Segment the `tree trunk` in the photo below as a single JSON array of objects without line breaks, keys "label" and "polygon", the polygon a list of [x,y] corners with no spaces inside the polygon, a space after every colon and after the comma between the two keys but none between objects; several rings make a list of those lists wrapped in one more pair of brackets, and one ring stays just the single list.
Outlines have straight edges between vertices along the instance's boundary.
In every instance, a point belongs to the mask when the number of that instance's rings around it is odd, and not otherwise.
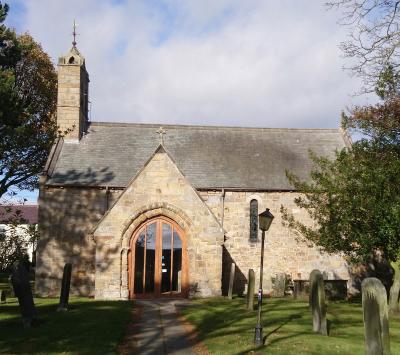
[{"label": "tree trunk", "polygon": [[389,300],[389,309],[390,313],[398,313],[399,311],[399,303],[400,281],[400,261],[395,261],[397,262],[391,262],[391,265],[394,271],[393,282],[392,287],[391,285]]}]

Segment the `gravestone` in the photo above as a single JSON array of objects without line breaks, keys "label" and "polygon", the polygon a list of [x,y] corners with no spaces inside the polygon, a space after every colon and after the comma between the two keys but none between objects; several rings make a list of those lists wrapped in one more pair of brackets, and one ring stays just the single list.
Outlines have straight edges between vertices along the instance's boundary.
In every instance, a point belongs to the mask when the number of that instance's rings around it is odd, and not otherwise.
[{"label": "gravestone", "polygon": [[248,279],[247,298],[247,309],[249,310],[253,310],[254,308],[254,301],[255,281],[255,274],[253,269],[249,269],[248,275]]},{"label": "gravestone", "polygon": [[68,263],[66,263],[64,267],[62,282],[61,288],[59,305],[57,311],[66,311],[68,310],[68,306],[70,287],[71,276],[72,268],[72,264]]},{"label": "gravestone", "polygon": [[33,326],[37,320],[37,316],[36,309],[34,304],[32,292],[29,281],[28,272],[24,263],[22,262],[15,262],[13,266],[12,271],[11,280],[15,296],[18,298],[19,306],[22,318],[23,324],[25,328]]},{"label": "gravestone", "polygon": [[275,280],[273,288],[273,295],[276,297],[283,297],[285,296],[286,278],[286,274],[284,273],[279,273],[277,274],[276,275]]},{"label": "gravestone", "polygon": [[6,303],[6,291],[4,290],[0,290],[0,303]]},{"label": "gravestone", "polygon": [[400,284],[400,274],[399,263],[397,262],[391,262],[391,265],[394,271],[393,283],[390,290],[389,299],[389,312],[393,314],[398,313],[399,311],[399,301],[398,296],[399,298]]},{"label": "gravestone", "polygon": [[232,263],[231,266],[230,277],[229,281],[228,298],[231,299],[232,299],[233,291],[233,286],[235,274],[235,263]]},{"label": "gravestone", "polygon": [[361,285],[362,289],[362,301],[364,322],[365,338],[365,355],[373,355],[377,354],[386,355],[390,354],[389,324],[388,315],[387,293],[385,288],[379,279],[371,277],[363,280]]},{"label": "gravestone", "polygon": [[310,297],[309,301],[313,319],[313,331],[324,335],[328,335],[327,329],[326,310],[325,293],[323,276],[319,270],[313,270],[310,275]]}]

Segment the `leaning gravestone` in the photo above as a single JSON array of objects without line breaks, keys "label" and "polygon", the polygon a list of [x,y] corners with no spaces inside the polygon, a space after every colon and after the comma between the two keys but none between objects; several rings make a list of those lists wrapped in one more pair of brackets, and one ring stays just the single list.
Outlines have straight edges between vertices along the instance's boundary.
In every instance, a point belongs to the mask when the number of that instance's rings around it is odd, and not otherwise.
[{"label": "leaning gravestone", "polygon": [[70,285],[72,268],[72,264],[68,263],[66,263],[64,267],[62,282],[61,288],[59,305],[57,311],[67,311],[68,309],[69,295],[70,289]]},{"label": "leaning gravestone", "polygon": [[328,335],[327,328],[326,312],[325,293],[323,276],[319,270],[313,270],[310,275],[310,296],[309,300],[313,318],[313,331],[324,335]]},{"label": "leaning gravestone", "polygon": [[275,297],[284,297],[285,295],[286,278],[286,274],[284,273],[279,273],[277,274],[276,275],[274,285],[274,292],[273,292]]},{"label": "leaning gravestone", "polygon": [[249,310],[253,310],[254,308],[254,301],[255,281],[255,274],[253,269],[249,269],[248,275],[248,279],[247,298],[247,309]]},{"label": "leaning gravestone", "polygon": [[229,281],[228,298],[231,299],[232,299],[233,292],[233,288],[235,273],[235,263],[232,263],[231,266],[230,277]]},{"label": "leaning gravestone", "polygon": [[4,290],[0,290],[0,303],[6,303],[6,291]]},{"label": "leaning gravestone", "polygon": [[361,284],[362,290],[362,301],[364,321],[365,339],[365,351],[366,355],[390,355],[389,325],[388,316],[387,294],[385,288],[379,279],[373,277],[364,279]]},{"label": "leaning gravestone", "polygon": [[32,292],[29,281],[28,272],[24,263],[22,262],[15,262],[12,271],[11,280],[14,292],[15,295],[18,299],[20,310],[22,317],[23,325],[25,328],[30,327],[34,325],[37,319],[36,309],[34,304]]}]

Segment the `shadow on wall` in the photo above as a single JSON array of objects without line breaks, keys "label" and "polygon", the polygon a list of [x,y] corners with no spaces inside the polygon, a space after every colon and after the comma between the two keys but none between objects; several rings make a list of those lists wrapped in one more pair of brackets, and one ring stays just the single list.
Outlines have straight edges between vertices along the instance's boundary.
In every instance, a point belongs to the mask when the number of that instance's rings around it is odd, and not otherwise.
[{"label": "shadow on wall", "polygon": [[[89,296],[94,295],[95,249],[95,244],[93,239],[89,234],[106,211],[109,205],[108,201],[107,190],[96,187],[94,188],[59,186],[42,186],[40,187],[39,204],[39,238],[37,250],[35,291],[42,296],[53,296],[58,295],[60,289],[63,269],[65,263],[72,263],[71,294]],[[98,174],[90,169],[84,173],[80,173],[73,171],[68,171],[64,176],[58,175],[56,180],[72,182],[79,177],[83,177],[86,184],[104,186],[115,177],[113,173],[104,168]],[[100,268],[107,269],[110,263],[110,254],[114,257],[117,250],[109,250],[102,252],[102,262]]]},{"label": "shadow on wall", "polygon": [[375,277],[382,281],[382,282],[385,287],[388,294],[392,285],[393,279],[393,270],[389,263],[385,260],[381,259],[381,260],[376,259],[369,262],[369,263],[353,265],[348,265],[349,274],[351,275],[353,288],[359,293],[361,294],[361,282],[367,277]]},{"label": "shadow on wall", "polygon": [[247,283],[247,279],[235,262],[227,249],[223,245],[222,258],[222,295],[227,296],[228,294],[231,264],[235,263],[235,274],[233,288],[233,293],[238,295],[242,295],[245,290],[245,286]]}]

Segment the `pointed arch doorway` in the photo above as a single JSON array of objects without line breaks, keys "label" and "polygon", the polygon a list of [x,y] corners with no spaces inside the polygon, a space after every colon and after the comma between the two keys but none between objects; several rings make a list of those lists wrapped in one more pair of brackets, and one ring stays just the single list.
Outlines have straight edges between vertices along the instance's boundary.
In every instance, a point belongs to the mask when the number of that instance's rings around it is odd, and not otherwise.
[{"label": "pointed arch doorway", "polygon": [[149,220],[144,223],[133,233],[128,254],[128,276],[129,298],[187,297],[188,291],[188,267],[186,241],[183,230],[173,221],[166,217],[157,217]]}]

